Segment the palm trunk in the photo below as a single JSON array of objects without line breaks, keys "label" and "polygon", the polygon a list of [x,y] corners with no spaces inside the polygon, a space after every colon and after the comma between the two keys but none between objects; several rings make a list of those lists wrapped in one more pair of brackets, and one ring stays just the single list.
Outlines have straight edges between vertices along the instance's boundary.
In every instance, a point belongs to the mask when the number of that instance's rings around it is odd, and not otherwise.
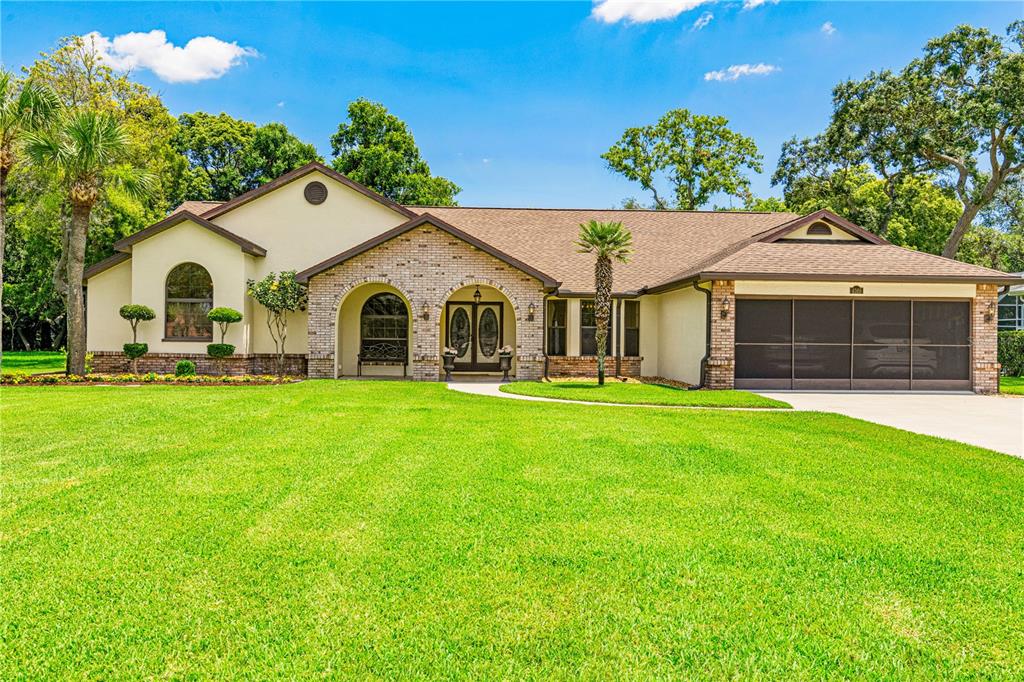
[{"label": "palm trunk", "polygon": [[3,265],[5,254],[6,214],[6,186],[9,168],[5,166],[0,167],[0,367],[2,367],[3,352],[2,349],[2,328],[3,322],[2,307],[3,277]]},{"label": "palm trunk", "polygon": [[595,267],[595,286],[596,290],[595,303],[596,332],[595,334],[598,375],[598,384],[603,386],[605,377],[605,357],[611,308],[612,268],[610,259],[606,256],[598,256]]},{"label": "palm trunk", "polygon": [[68,371],[70,374],[85,375],[86,338],[83,282],[85,251],[91,206],[77,204],[72,207],[71,231],[68,243],[67,276]]}]

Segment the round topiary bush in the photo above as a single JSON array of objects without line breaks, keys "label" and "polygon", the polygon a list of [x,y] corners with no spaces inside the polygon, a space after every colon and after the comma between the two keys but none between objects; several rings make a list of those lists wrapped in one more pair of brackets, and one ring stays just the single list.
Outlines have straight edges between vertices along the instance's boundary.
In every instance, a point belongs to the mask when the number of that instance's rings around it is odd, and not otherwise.
[{"label": "round topiary bush", "polygon": [[235,352],[235,346],[231,344],[221,343],[207,344],[207,353],[210,357],[220,359],[230,357]]},{"label": "round topiary bush", "polygon": [[133,361],[144,355],[148,352],[148,344],[144,343],[127,343],[123,345],[123,351],[126,357]]},{"label": "round topiary bush", "polygon": [[181,360],[176,363],[175,370],[175,376],[192,376],[196,375],[196,368],[195,363],[189,360]]}]

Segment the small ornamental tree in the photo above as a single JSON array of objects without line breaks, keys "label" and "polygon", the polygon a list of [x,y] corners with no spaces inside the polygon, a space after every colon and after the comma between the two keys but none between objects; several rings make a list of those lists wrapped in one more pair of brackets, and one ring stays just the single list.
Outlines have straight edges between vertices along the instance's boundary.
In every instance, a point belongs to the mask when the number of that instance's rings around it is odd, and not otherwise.
[{"label": "small ornamental tree", "polygon": [[133,338],[131,343],[124,344],[123,349],[126,356],[131,360],[133,373],[137,373],[137,360],[148,352],[148,344],[137,342],[137,330],[139,322],[153,320],[156,316],[154,311],[150,307],[138,304],[126,304],[119,309],[120,316],[129,322],[132,328]]},{"label": "small ornamental tree", "polygon": [[594,254],[596,258],[595,267],[595,289],[596,347],[598,378],[598,384],[603,387],[605,378],[605,358],[611,313],[611,295],[613,282],[612,261],[627,263],[632,250],[632,234],[619,222],[600,222],[592,220],[580,226],[580,231],[576,244],[580,253]]},{"label": "small ornamental tree", "polygon": [[297,281],[294,270],[277,273],[269,273],[262,280],[248,280],[248,294],[267,310],[267,325],[275,345],[277,357],[277,370],[279,375],[283,375],[284,366],[285,344],[287,336],[287,314],[304,309],[307,299],[307,288]]},{"label": "small ornamental tree", "polygon": [[221,334],[221,342],[216,344],[209,344],[207,347],[208,356],[219,359],[227,357],[233,354],[235,350],[235,346],[224,342],[225,337],[228,326],[233,323],[240,322],[243,318],[243,314],[234,309],[227,307],[217,307],[210,310],[207,315],[210,320],[218,324]]}]

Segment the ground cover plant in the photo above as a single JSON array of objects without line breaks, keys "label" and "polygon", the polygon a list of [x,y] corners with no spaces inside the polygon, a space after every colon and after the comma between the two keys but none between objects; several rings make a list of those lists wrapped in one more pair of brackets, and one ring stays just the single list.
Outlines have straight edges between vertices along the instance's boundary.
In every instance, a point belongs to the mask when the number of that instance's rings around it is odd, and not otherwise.
[{"label": "ground cover plant", "polygon": [[43,351],[4,351],[2,362],[2,370],[4,374],[11,373],[23,373],[30,374],[56,372],[64,372],[66,364],[66,357],[63,352]]},{"label": "ground cover plant", "polygon": [[1024,395],[1024,377],[1000,377],[1000,392],[1002,393],[1014,395]]},{"label": "ground cover plant", "polygon": [[0,678],[312,677],[641,678],[1011,678],[1024,676],[1024,580],[1020,559],[1024,538],[1024,461],[979,449],[824,413],[638,409],[520,401],[460,394],[435,383],[309,381],[275,386],[190,389],[176,386],[0,388],[4,462],[0,470],[0,584],[4,584]]},{"label": "ground cover plant", "polygon": [[540,382],[518,382],[502,385],[499,390],[508,393],[558,399],[609,403],[675,406],[773,408],[791,408],[788,403],[740,390],[722,391],[700,390],[693,391],[659,384],[613,381],[602,386],[591,380],[581,380]]}]

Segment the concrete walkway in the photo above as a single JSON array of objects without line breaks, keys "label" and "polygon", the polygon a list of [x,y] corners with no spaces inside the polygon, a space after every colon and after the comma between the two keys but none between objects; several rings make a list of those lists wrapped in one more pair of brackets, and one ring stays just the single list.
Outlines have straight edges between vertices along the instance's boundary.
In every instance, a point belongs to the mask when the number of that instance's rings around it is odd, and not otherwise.
[{"label": "concrete walkway", "polygon": [[[922,393],[762,392],[765,396],[790,403],[795,410],[831,412],[913,432],[945,438],[990,449],[1019,457],[1024,457],[1024,398],[1004,396],[981,396],[967,393],[943,394]],[[640,405],[575,401],[504,393],[499,390],[499,382],[449,382],[449,389],[477,395],[510,399],[598,406],[639,407],[670,409],[739,409],[753,412],[774,411],[770,409]]]},{"label": "concrete walkway", "polygon": [[1010,396],[983,396],[965,393],[950,394],[914,393],[786,392],[760,393],[765,396],[788,402],[796,409],[836,413],[913,432],[941,437],[986,448],[1024,458],[1024,399]]}]

